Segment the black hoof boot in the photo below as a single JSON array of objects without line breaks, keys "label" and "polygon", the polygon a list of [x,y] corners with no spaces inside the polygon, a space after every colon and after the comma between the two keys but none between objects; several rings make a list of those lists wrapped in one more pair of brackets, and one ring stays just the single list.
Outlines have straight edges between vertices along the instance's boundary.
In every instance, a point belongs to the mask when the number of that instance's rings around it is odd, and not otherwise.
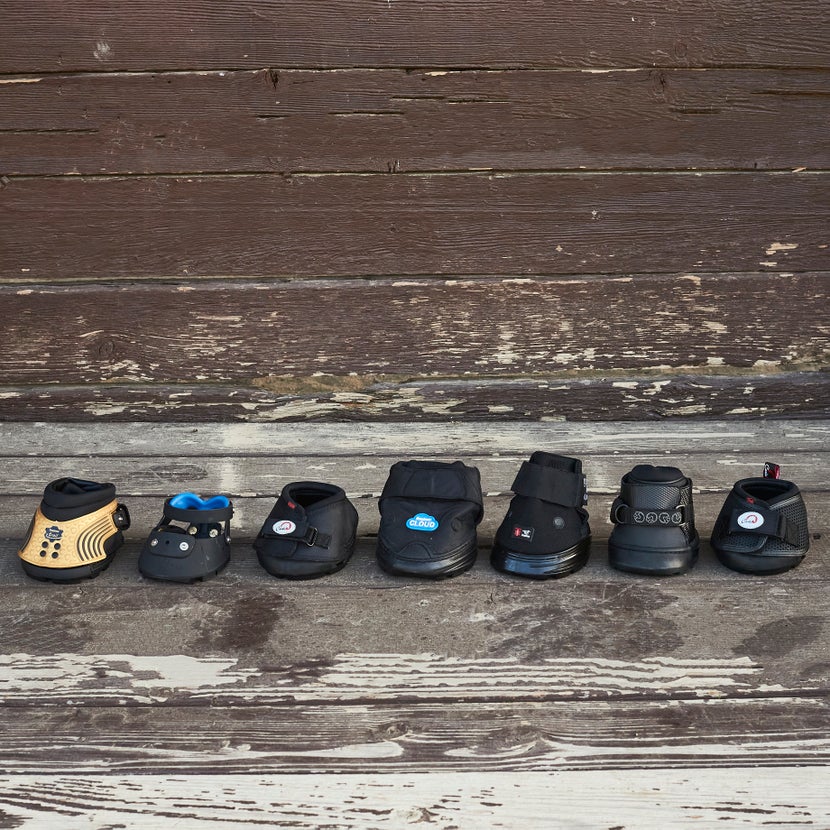
[{"label": "black hoof boot", "polygon": [[286,485],[271,511],[253,545],[262,566],[273,576],[289,579],[312,579],[338,571],[346,565],[354,550],[358,515],[342,488],[329,484],[317,482],[297,482]]},{"label": "black hoof boot", "polygon": [[806,508],[799,489],[794,483],[776,478],[746,478],[735,483],[724,504],[716,521],[711,538],[711,543],[721,563],[733,570],[746,574],[769,575],[780,573],[796,567],[804,558],[809,548],[809,534]]},{"label": "black hoof boot", "polygon": [[672,575],[685,573],[696,563],[699,549],[699,538],[695,529],[692,496],[692,482],[678,468],[647,465],[638,465],[622,478],[620,495],[615,499],[611,509],[611,521],[615,524],[608,542],[610,564],[620,570],[653,575]]},{"label": "black hoof boot", "polygon": [[405,461],[392,466],[379,503],[381,519],[377,545],[377,560],[384,571],[397,575],[411,575],[436,579],[454,576],[467,570],[474,564],[477,554],[476,528],[483,516],[483,502],[478,469],[457,462]]},{"label": "black hoof boot", "polygon": [[167,500],[164,505],[163,516],[146,541],[140,554],[138,566],[142,575],[151,579],[183,583],[192,583],[215,575],[225,568],[230,559],[230,520],[233,514],[233,505],[227,497],[218,495],[206,500],[192,493],[181,493]]},{"label": "black hoof boot", "polygon": [[587,563],[590,551],[590,532],[586,502],[586,485],[581,463],[578,459],[537,451],[521,467],[511,488],[515,493],[505,518],[497,532],[491,558],[493,567],[506,573],[537,579],[558,578],[575,572]]},{"label": "black hoof boot", "polygon": [[24,571],[35,580],[55,582],[71,582],[94,577],[108,567],[116,551],[123,543],[123,531],[131,525],[126,505],[118,504],[114,485],[71,478],[61,478],[46,485],[43,498],[32,520],[25,540],[18,553]]}]

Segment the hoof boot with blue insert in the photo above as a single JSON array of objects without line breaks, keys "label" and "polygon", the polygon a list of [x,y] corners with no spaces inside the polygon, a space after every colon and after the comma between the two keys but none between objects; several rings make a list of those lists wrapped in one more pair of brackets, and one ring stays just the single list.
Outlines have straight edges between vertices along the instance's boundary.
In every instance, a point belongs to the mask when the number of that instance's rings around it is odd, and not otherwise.
[{"label": "hoof boot with blue insert", "polygon": [[462,573],[474,564],[477,554],[476,528],[483,516],[483,502],[478,469],[458,462],[405,461],[393,464],[379,502],[381,517],[377,546],[377,560],[384,571],[397,575],[411,575],[430,578],[446,578]]},{"label": "hoof boot with blue insert", "polygon": [[193,493],[181,493],[167,500],[164,505],[163,516],[146,541],[140,554],[138,567],[142,575],[148,578],[165,581],[189,583],[207,578],[219,573],[230,561],[230,520],[233,514],[233,505],[225,495],[218,495],[205,500]]},{"label": "hoof boot with blue insert", "polygon": [[259,560],[264,569],[276,577],[291,579],[312,579],[336,572],[346,565],[354,550],[358,517],[357,512],[341,487],[326,483],[306,481],[286,484],[253,544]]},{"label": "hoof boot with blue insert", "polygon": [[123,531],[131,526],[127,506],[117,503],[115,487],[112,483],[101,483],[74,478],[62,478],[49,483],[45,488],[43,498],[30,524],[27,536],[18,553],[23,569],[30,577],[42,581],[67,583],[95,577],[109,566],[116,551],[123,543]]},{"label": "hoof boot with blue insert", "polygon": [[687,572],[697,561],[699,549],[699,538],[695,528],[692,495],[692,482],[676,467],[642,464],[636,466],[622,478],[620,494],[612,504],[610,518],[614,525],[608,544],[610,565],[620,570],[648,575],[675,575]]},{"label": "hoof boot with blue insert", "polygon": [[537,451],[521,467],[512,485],[514,494],[505,518],[497,531],[491,557],[493,567],[506,573],[536,579],[558,578],[572,573],[583,567],[588,561],[591,541],[586,504],[586,484],[579,459]]},{"label": "hoof boot with blue insert", "polygon": [[743,479],[735,483],[724,504],[716,521],[711,538],[711,543],[721,563],[735,571],[749,574],[770,575],[784,572],[797,566],[804,558],[809,548],[809,534],[806,508],[800,490],[793,482],[779,479],[779,466],[767,461],[763,477]]}]

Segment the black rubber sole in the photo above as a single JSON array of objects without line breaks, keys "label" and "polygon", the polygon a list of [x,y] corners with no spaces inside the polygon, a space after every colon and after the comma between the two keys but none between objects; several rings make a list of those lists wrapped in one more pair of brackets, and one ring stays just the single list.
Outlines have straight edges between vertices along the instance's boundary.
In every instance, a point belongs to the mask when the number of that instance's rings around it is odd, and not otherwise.
[{"label": "black rubber sole", "polygon": [[797,567],[803,560],[806,554],[771,556],[763,556],[722,551],[715,548],[716,555],[721,564],[734,571],[744,574],[762,576],[776,575]]},{"label": "black rubber sole", "polygon": [[191,584],[208,580],[219,574],[226,568],[230,561],[230,556],[226,560],[216,567],[208,571],[194,575],[180,575],[170,572],[163,572],[159,571],[153,572],[139,566],[139,571],[143,577],[154,581],[165,582],[169,582],[181,584]]},{"label": "black rubber sole", "polygon": [[614,544],[609,540],[608,548],[609,552],[609,564],[616,569],[628,572],[647,575],[668,576],[684,574],[692,568],[697,561],[699,553],[699,541],[683,549],[667,551],[625,547]]},{"label": "black rubber sole", "polygon": [[114,558],[114,554],[110,554],[103,560],[90,564],[69,568],[50,568],[37,566],[20,559],[24,571],[28,576],[38,581],[65,584],[71,584],[94,578],[107,569]]},{"label": "black rubber sole", "polygon": [[495,543],[490,556],[491,565],[497,570],[509,574],[537,580],[556,579],[567,576],[581,569],[589,561],[591,537],[588,536],[571,548],[565,550],[547,554],[533,554],[521,553],[507,549]]},{"label": "black rubber sole", "polygon": [[399,576],[415,576],[423,578],[439,580],[454,577],[470,569],[475,563],[477,556],[477,544],[475,540],[470,544],[448,554],[437,560],[417,560],[407,559],[388,550],[379,539],[376,554],[377,560],[382,570],[389,574]]}]

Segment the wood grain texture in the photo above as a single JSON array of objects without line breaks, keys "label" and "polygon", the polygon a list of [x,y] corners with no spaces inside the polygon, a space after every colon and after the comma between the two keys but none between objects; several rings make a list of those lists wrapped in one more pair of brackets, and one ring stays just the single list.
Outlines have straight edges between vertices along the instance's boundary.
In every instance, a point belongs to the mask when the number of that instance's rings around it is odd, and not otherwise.
[{"label": "wood grain texture", "polygon": [[830,763],[830,702],[822,697],[780,700],[760,700],[752,704],[727,698],[696,701],[579,702],[535,704],[380,705],[376,707],[292,704],[285,707],[253,707],[227,708],[134,706],[64,709],[60,707],[16,708],[8,720],[0,756],[5,775],[59,775],[71,767],[75,775],[142,773],[146,775],[345,773],[398,773],[493,772],[754,767]]},{"label": "wood grain texture", "polygon": [[825,828],[830,817],[826,766],[806,766],[790,770],[742,768],[611,773],[604,771],[545,773],[506,772],[490,777],[478,773],[272,776],[168,776],[140,775],[52,776],[45,791],[41,777],[31,775],[0,778],[0,808],[8,826],[29,830],[50,830],[58,820],[65,830],[87,830],[92,819],[100,827],[156,828],[172,824],[215,829],[258,826],[343,830],[421,826],[437,830],[479,830],[483,827],[520,827],[544,830],[564,830],[575,827],[712,827],[739,821],[744,826],[789,829],[795,824]]},{"label": "wood grain texture", "polygon": [[829,190],[822,173],[625,174],[476,174],[269,175],[188,177],[10,178],[0,193],[5,218],[2,278],[36,280],[217,276],[470,275],[657,273],[772,270],[782,272],[827,268]]},{"label": "wood grain texture", "polygon": [[20,0],[5,3],[4,24],[7,40],[0,67],[5,72],[258,68],[278,66],[344,67],[359,66],[515,67],[520,66],[828,66],[827,6],[819,0],[717,0],[606,2],[600,7],[590,0],[522,3],[521,12],[508,0],[443,3],[436,0],[328,0],[311,5],[298,1],[259,0],[242,6],[181,0],[163,5],[147,0],[126,5],[99,0],[44,1],[35,7]]},{"label": "wood grain texture", "polygon": [[[649,276],[612,278],[437,280],[340,280],[281,282],[188,282],[174,286],[158,284],[0,287],[4,313],[0,325],[0,355],[5,383],[228,383],[257,384],[278,394],[294,396],[325,389],[347,404],[380,384],[430,380],[431,376],[457,379],[559,373],[580,377],[651,370],[657,372],[652,388],[689,368],[765,372],[827,367],[830,338],[818,309],[827,304],[829,282],[825,273]],[[435,407],[435,414],[452,415],[453,399],[449,396]],[[551,397],[558,390],[548,382]]]},{"label": "wood grain texture", "polygon": [[0,421],[154,422],[158,423],[205,422],[316,422],[336,420],[359,422],[441,422],[445,420],[486,422],[557,420],[573,422],[634,421],[676,419],[744,419],[757,416],[769,418],[824,418],[830,413],[830,373],[819,371],[729,377],[708,375],[653,376],[583,379],[551,376],[532,379],[429,380],[373,383],[356,392],[332,391],[285,394],[257,387],[210,384],[194,385],[139,384],[13,386],[0,387]]},{"label": "wood grain texture", "polygon": [[830,90],[825,74],[811,71],[694,71],[645,69],[631,72],[535,71],[429,73],[398,70],[349,70],[330,72],[262,69],[242,72],[60,75],[4,84],[0,96],[0,148],[4,174],[47,174],[370,171],[378,172],[445,171],[488,168],[499,170],[602,169],[767,169],[820,168],[830,166],[830,142],[826,128],[826,100]]}]

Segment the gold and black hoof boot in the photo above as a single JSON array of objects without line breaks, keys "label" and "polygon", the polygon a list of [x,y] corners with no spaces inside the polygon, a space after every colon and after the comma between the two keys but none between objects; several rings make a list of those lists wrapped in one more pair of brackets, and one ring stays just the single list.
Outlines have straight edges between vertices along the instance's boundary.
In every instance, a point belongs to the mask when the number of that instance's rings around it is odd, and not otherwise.
[{"label": "gold and black hoof boot", "polygon": [[225,495],[216,495],[206,500],[190,492],[178,494],[165,501],[162,517],[147,539],[140,553],[138,567],[144,577],[163,581],[189,583],[206,579],[217,574],[225,568],[230,560],[230,520],[233,514],[233,505]]},{"label": "gold and black hoof boot", "polygon": [[123,531],[131,526],[127,506],[117,503],[115,486],[110,483],[100,483],[74,478],[62,478],[49,483],[45,488],[43,498],[32,520],[26,539],[18,552],[24,571],[31,577],[40,581],[71,582],[94,577],[108,567],[116,551],[123,543]]}]

